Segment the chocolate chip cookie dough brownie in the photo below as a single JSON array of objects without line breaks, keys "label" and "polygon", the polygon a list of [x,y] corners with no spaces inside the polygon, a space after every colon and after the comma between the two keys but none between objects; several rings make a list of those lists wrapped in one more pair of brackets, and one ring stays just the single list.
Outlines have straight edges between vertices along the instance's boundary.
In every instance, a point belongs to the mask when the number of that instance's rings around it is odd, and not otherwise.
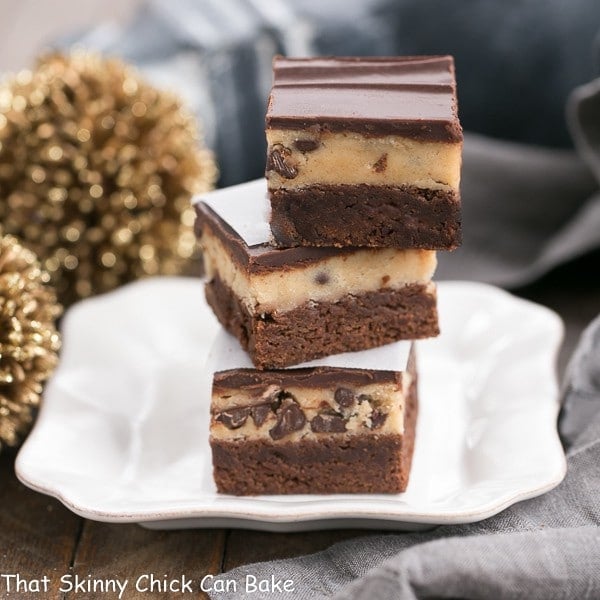
[{"label": "chocolate chip cookie dough brownie", "polygon": [[266,173],[272,210],[271,227],[277,243],[283,247],[303,245],[391,247],[452,250],[460,244],[460,207],[459,184],[463,135],[458,118],[453,58],[449,56],[372,58],[322,58],[292,59],[279,57],[274,60],[274,80],[266,116],[266,133],[268,145]]},{"label": "chocolate chip cookie dough brownie", "polygon": [[269,244],[268,206],[264,179],[208,193],[196,203],[196,229],[203,252],[206,277],[205,291],[208,302],[223,326],[235,336],[250,355],[255,366],[262,369],[282,368],[327,355],[370,348],[400,340],[430,337],[438,334],[435,284],[430,281],[436,266],[436,257],[433,251],[362,248],[276,248]]},{"label": "chocolate chip cookie dough brownie", "polygon": [[294,369],[267,371],[254,370],[247,356],[231,336],[222,331],[216,341],[208,363],[216,370],[212,386],[210,437],[215,481],[219,492],[237,495],[311,493],[397,493],[405,490],[408,482],[414,444],[417,413],[417,377],[413,344],[401,342],[368,351],[334,356]]}]

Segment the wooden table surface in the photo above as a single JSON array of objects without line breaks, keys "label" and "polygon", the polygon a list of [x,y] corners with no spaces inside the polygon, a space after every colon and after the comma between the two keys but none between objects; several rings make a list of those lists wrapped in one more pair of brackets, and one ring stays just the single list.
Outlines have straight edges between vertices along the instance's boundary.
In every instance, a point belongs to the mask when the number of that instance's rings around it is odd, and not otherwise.
[{"label": "wooden table surface", "polygon": [[[16,595],[1,595],[6,588],[0,581],[0,598],[92,598],[100,596],[59,592],[61,576],[68,574],[99,579],[126,578],[133,580],[144,574],[154,573],[161,579],[164,575],[180,579],[183,574],[196,582],[196,590],[185,597],[203,597],[197,583],[202,576],[222,572],[242,564],[315,552],[343,539],[373,533],[368,531],[346,530],[282,534],[237,530],[209,529],[203,530],[159,531],[146,530],[136,524],[109,524],[90,521],[74,515],[56,500],[29,490],[18,482],[14,474],[15,451],[4,451],[0,456],[0,574],[17,574],[31,579],[46,576],[50,579],[49,592],[43,595],[33,592]],[[561,373],[583,327],[600,312],[600,280],[597,276],[600,252],[560,269],[533,286],[517,291],[523,296],[554,308],[564,317],[567,327],[567,337],[558,363]],[[127,598],[166,597],[159,594],[135,593],[128,588]],[[595,272],[597,277],[588,277]]]}]

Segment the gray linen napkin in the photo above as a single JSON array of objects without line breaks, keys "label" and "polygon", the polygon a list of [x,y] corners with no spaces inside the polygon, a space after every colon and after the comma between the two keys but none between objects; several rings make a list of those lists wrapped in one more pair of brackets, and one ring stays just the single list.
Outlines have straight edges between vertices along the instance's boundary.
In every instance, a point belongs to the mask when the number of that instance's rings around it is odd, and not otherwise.
[{"label": "gray linen napkin", "polygon": [[600,181],[600,78],[574,89],[568,100],[567,120],[577,152],[538,147],[468,135],[465,143],[462,182],[464,243],[460,249],[450,255],[441,253],[438,277],[448,279],[468,278],[510,287],[526,284],[553,268],[600,245],[600,193],[597,186]]},{"label": "gray linen napkin", "polygon": [[[243,590],[246,574],[259,578],[292,579],[295,586],[294,599],[311,600],[320,598],[382,600],[397,598],[409,600],[419,598],[524,599],[600,598],[600,367],[600,316],[586,330],[569,368],[564,403],[564,427],[573,443],[567,453],[568,471],[565,480],[554,490],[540,497],[516,504],[496,516],[479,523],[456,526],[446,526],[427,532],[362,537],[337,544],[322,552],[298,558],[243,566],[220,576],[228,581],[237,580],[239,590]],[[237,594],[215,593],[211,597],[223,600],[243,597]],[[251,596],[258,600],[274,598],[272,593],[255,593]]]},{"label": "gray linen napkin", "polygon": [[[453,253],[438,253],[439,266],[435,276],[439,279],[472,279],[506,287],[516,287],[532,282],[553,268],[600,246],[600,195],[597,181],[578,155],[574,151],[536,147],[466,134],[461,182],[463,245]],[[600,124],[600,102],[596,113],[581,114],[576,121],[581,137],[588,128],[586,121]]]}]

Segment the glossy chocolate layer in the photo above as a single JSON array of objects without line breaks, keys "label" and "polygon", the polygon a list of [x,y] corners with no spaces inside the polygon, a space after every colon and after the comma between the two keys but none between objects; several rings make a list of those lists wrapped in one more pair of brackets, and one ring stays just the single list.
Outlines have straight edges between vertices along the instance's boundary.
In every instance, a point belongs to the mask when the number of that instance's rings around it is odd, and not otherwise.
[{"label": "glossy chocolate layer", "polygon": [[274,80],[267,111],[266,124],[268,128],[313,128],[331,131],[355,131],[367,136],[398,135],[427,141],[460,142],[464,136],[458,119],[453,57],[449,56],[422,56],[418,57],[361,58],[357,57],[290,59],[276,56],[273,64]]},{"label": "glossy chocolate layer", "polygon": [[198,202],[195,207],[197,216],[195,225],[197,236],[201,236],[204,228],[208,227],[222,242],[230,251],[235,261],[245,269],[253,273],[258,273],[275,269],[292,268],[321,261],[332,256],[341,256],[355,252],[357,248],[333,248],[299,247],[283,249],[274,247],[267,238],[262,244],[247,245],[242,237],[234,230],[210,207],[202,202]]},{"label": "glossy chocolate layer", "polygon": [[341,380],[346,385],[363,386],[375,383],[387,383],[394,382],[401,386],[401,373],[389,371],[380,371],[356,369],[346,369],[330,367],[313,367],[281,370],[261,371],[250,369],[234,369],[215,373],[213,383],[213,392],[223,392],[230,389],[261,390],[270,384],[283,388],[291,386],[309,388],[329,388],[338,386]]}]

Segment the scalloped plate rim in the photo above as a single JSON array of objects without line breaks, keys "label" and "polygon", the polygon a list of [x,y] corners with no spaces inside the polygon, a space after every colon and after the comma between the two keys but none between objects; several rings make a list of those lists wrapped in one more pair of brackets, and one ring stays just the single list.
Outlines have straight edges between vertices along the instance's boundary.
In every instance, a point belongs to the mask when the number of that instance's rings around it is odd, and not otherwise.
[{"label": "scalloped plate rim", "polygon": [[[311,524],[325,529],[329,521],[345,521],[364,527],[385,521],[399,528],[404,524],[442,525],[475,522],[497,514],[515,503],[546,493],[561,482],[566,472],[566,461],[555,426],[553,430],[555,446],[555,460],[552,476],[531,486],[507,491],[474,508],[458,509],[447,506],[445,510],[422,512],[395,507],[397,497],[382,498],[365,495],[344,495],[345,504],[368,502],[369,508],[355,506],[348,508],[314,506],[318,503],[332,504],[339,501],[339,496],[301,496],[307,500],[291,500],[288,496],[283,504],[277,497],[248,497],[218,496],[217,503],[242,503],[242,509],[220,508],[206,505],[194,508],[174,506],[153,511],[138,505],[137,509],[117,512],[103,509],[72,500],[60,487],[43,480],[28,463],[30,450],[35,444],[36,431],[48,417],[49,407],[44,403],[38,417],[38,421],[19,453],[15,462],[16,475],[23,484],[41,493],[54,497],[79,516],[99,521],[118,523],[162,524],[165,528],[175,526],[180,522],[192,521],[194,527],[212,527],[210,522],[228,520],[245,523],[244,528],[269,529],[268,525],[276,525],[278,531],[286,531],[285,525],[301,524],[308,530]],[[490,285],[476,282],[438,282],[438,289],[473,287],[503,296],[520,305],[526,305],[549,316],[549,323],[554,322],[554,346],[549,354],[553,362],[563,337],[563,326],[560,317],[552,310],[524,299],[513,296],[508,292]],[[110,293],[83,301],[75,305],[65,314],[65,320],[93,303],[104,302],[126,292],[131,286],[138,286],[159,280],[165,283],[169,280],[191,281],[183,278],[160,277],[135,282]],[[558,417],[558,393],[547,416]],[[299,511],[298,504],[307,504],[307,509]],[[274,514],[273,507],[278,503],[282,504]]]}]

